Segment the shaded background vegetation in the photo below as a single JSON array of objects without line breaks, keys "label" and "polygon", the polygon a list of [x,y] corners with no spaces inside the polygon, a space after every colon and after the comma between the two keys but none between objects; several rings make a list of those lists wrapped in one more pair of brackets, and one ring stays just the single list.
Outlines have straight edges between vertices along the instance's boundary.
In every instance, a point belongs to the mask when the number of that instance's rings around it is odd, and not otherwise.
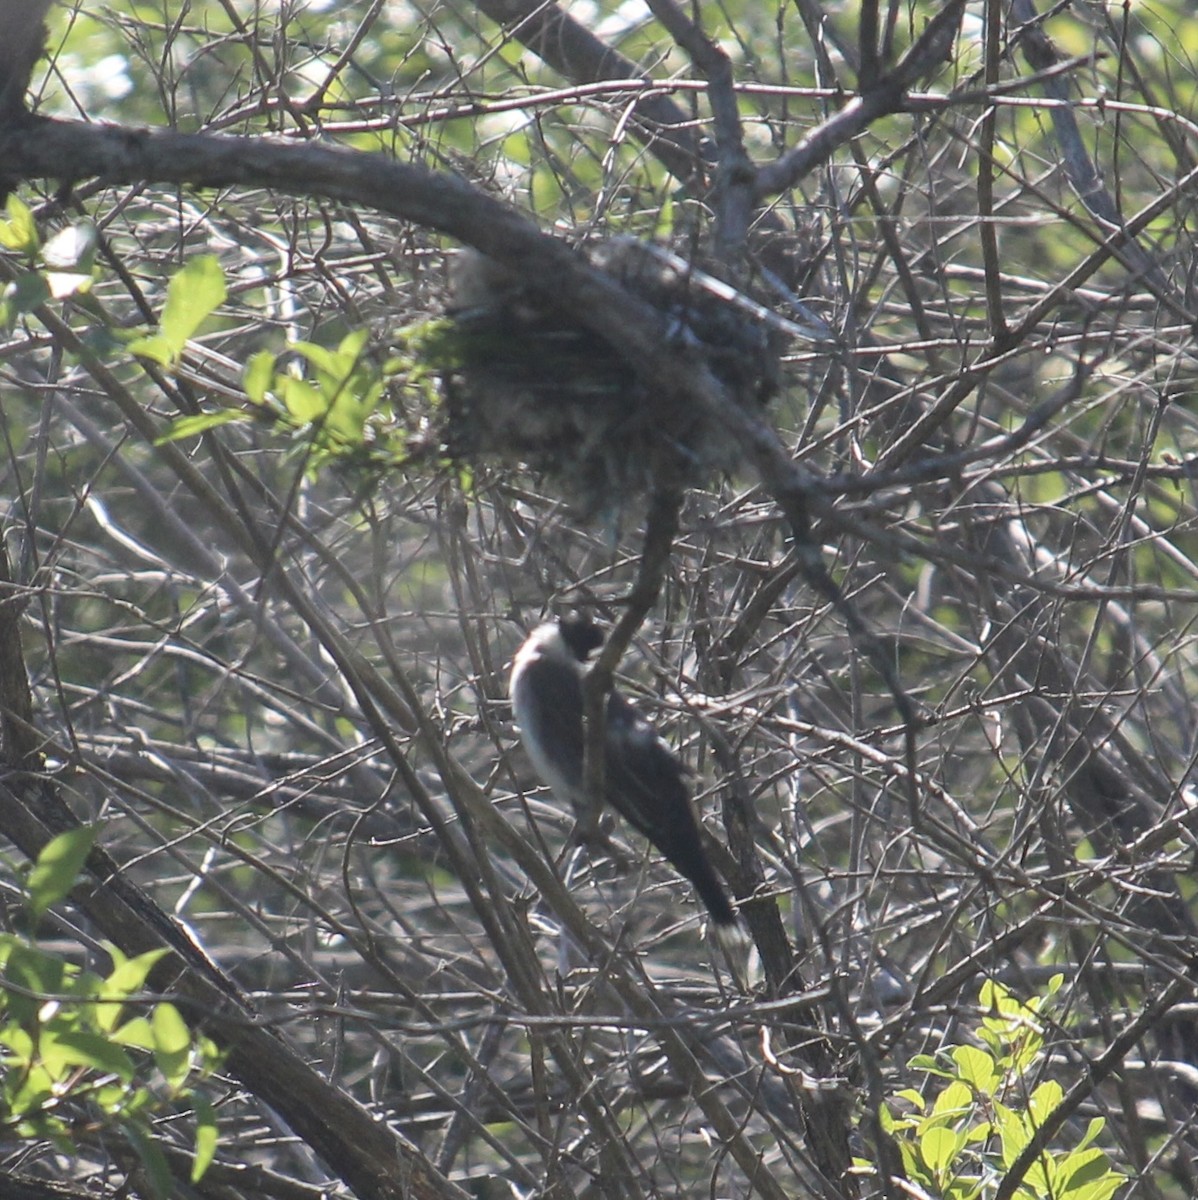
[{"label": "shaded background vegetation", "polygon": [[[1195,510],[1194,195],[1198,22],[1185,4],[967,4],[958,34],[912,94],[800,171],[783,157],[898,62],[941,5],[700,4],[689,12],[731,62],[746,153],[760,170],[753,232],[738,239],[726,190],[738,178],[702,72],[663,27],[669,6],[578,4],[546,35],[533,5],[489,4],[120,4],[55,8],[33,96],[45,116],[339,144],[457,173],[569,242],[627,233],[739,263],[746,245],[757,294],[790,317],[789,290],[834,330],[834,345],[791,344],[771,418],[803,478],[821,560],[875,643],[817,589],[774,490],[748,469],[688,494],[660,595],[624,664],[625,682],[689,763],[705,824],[733,852],[720,859],[765,945],[765,978],[745,994],[704,938],[694,898],[623,829],[610,856],[572,854],[569,817],[534,783],[506,705],[506,664],[528,627],[567,602],[613,621],[638,572],[644,512],[637,498],[584,525],[543,478],[484,460],[465,472],[436,457],[437,406],[409,369],[394,374],[356,454],[313,471],[313,430],[253,419],[156,446],[179,415],[248,408],[241,369],[255,354],[369,329],[376,362],[395,352],[399,331],[442,311],[447,238],[359,207],[247,188],[23,184],[44,233],[88,219],[100,235],[92,290],[14,316],[0,349],[3,520],[47,773],[122,870],[180,922],[327,1079],[399,1130],[445,1177],[482,1195],[896,1195],[895,1185],[842,1175],[850,1155],[888,1163],[871,1113],[902,1088],[938,1086],[907,1060],[968,1038],[985,978],[1032,997],[1062,974],[1036,1076],[1080,1088],[1059,1139],[1073,1145],[1092,1116],[1130,1197],[1193,1196],[1198,1040],[1194,1003]],[[211,1089],[221,1132],[216,1164],[186,1195],[317,1195],[328,1167],[238,1078]],[[218,256],[229,292],[174,370],[136,359],[122,338],[154,323],[175,272],[198,253]],[[103,1127],[79,1123],[77,1153],[9,1138],[8,1168],[115,1190],[131,1165]],[[51,932],[72,956],[104,958],[67,913]],[[919,722],[905,728],[878,659],[890,663]],[[155,1130],[185,1160],[186,1119]]]}]

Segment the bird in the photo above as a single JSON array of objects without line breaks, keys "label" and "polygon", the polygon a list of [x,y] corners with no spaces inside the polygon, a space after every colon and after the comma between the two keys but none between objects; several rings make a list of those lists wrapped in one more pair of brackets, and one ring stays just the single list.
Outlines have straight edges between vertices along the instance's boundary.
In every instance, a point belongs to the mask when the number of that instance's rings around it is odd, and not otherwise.
[{"label": "bird", "polygon": [[[705,852],[685,781],[682,763],[641,712],[621,694],[612,690],[607,701],[604,735],[603,800],[654,845],[680,874],[691,882],[711,917],[716,937],[727,946],[737,945],[742,938],[734,909]],[[536,626],[515,655],[510,680],[510,695],[521,741],[540,780],[582,820],[589,810],[584,780],[583,678],[588,657],[603,643],[603,634],[588,620],[570,617]]]}]

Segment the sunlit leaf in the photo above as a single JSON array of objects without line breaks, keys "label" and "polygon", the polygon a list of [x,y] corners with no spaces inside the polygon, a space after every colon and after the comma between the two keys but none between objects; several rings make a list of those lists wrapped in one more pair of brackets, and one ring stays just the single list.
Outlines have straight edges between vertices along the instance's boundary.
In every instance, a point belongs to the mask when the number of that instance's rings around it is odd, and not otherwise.
[{"label": "sunlit leaf", "polygon": [[932,1106],[931,1115],[935,1117],[956,1116],[970,1111],[974,1105],[974,1095],[968,1086],[960,1080],[953,1080],[939,1095]]},{"label": "sunlit leaf", "polygon": [[126,958],[114,947],[110,949],[116,964],[107,978],[102,981],[96,993],[97,999],[104,1002],[97,1004],[96,1026],[102,1030],[111,1033],[121,1018],[123,1007],[116,1001],[132,995],[141,989],[154,965],[167,953],[165,948],[148,951],[132,958]]},{"label": "sunlit leaf", "polygon": [[305,425],[323,417],[328,410],[328,402],[324,395],[309,381],[288,376],[281,379],[281,400],[289,416],[299,425]]},{"label": "sunlit leaf", "polygon": [[53,904],[65,897],[74,884],[95,841],[96,829],[90,826],[82,826],[56,836],[42,850],[29,876],[29,906],[35,916],[40,916]]},{"label": "sunlit leaf", "polygon": [[271,352],[263,350],[251,355],[246,364],[243,373],[243,383],[247,396],[252,403],[259,405],[264,404],[274,381],[277,361],[277,356]]},{"label": "sunlit leaf", "polygon": [[1061,1085],[1055,1080],[1046,1080],[1037,1086],[1030,1097],[1028,1104],[1028,1115],[1036,1127],[1042,1125],[1061,1103],[1064,1094]]},{"label": "sunlit leaf", "polygon": [[44,1029],[42,1036],[41,1047],[44,1060],[52,1071],[60,1064],[88,1068],[98,1072],[115,1074],[126,1083],[134,1077],[135,1069],[132,1061],[122,1048],[105,1035],[84,1030],[72,1030],[59,1033]]},{"label": "sunlit leaf", "polygon": [[129,352],[139,357],[148,359],[164,367],[170,367],[174,360],[174,353],[170,342],[162,335],[156,334],[137,338],[130,341],[127,347]]},{"label": "sunlit leaf", "polygon": [[14,194],[10,194],[6,200],[5,209],[6,219],[0,221],[0,247],[31,257],[36,254],[40,244],[40,240],[32,211]]},{"label": "sunlit leaf", "polygon": [[[143,1016],[138,1016],[130,1019],[111,1032],[109,1036],[115,1043],[149,1051],[154,1049],[154,1035],[149,1020]],[[115,1010],[120,1008],[116,1005],[111,1005]]]},{"label": "sunlit leaf", "polygon": [[90,273],[51,271],[44,274],[47,288],[52,298],[61,299],[89,291],[93,285],[94,281]]},{"label": "sunlit leaf", "polygon": [[89,277],[95,259],[98,237],[95,226],[89,222],[78,222],[55,233],[42,247],[42,260],[48,267],[61,271],[79,273]]},{"label": "sunlit leaf", "polygon": [[173,277],[168,287],[167,296],[160,322],[160,331],[178,354],[208,316],[225,300],[227,292],[224,275],[218,258],[212,254],[191,259]]},{"label": "sunlit leaf", "polygon": [[195,436],[225,424],[245,421],[249,419],[248,414],[236,409],[222,409],[217,411],[187,415],[172,420],[166,431],[155,440],[155,446]]},{"label": "sunlit leaf", "polygon": [[1089,1191],[1099,1184],[1113,1182],[1116,1186],[1124,1181],[1122,1177],[1111,1170],[1108,1156],[1100,1149],[1092,1148],[1069,1154],[1058,1166],[1057,1179],[1060,1200],[1074,1200],[1078,1195]]},{"label": "sunlit leaf", "polygon": [[198,1182],[204,1175],[214,1159],[218,1144],[218,1131],[214,1108],[204,1095],[197,1093],[192,1097],[196,1123],[194,1157],[190,1178],[192,1183]]},{"label": "sunlit leaf", "polygon": [[156,1005],[151,1016],[151,1025],[154,1037],[154,1054],[156,1063],[171,1088],[180,1087],[188,1075],[190,1063],[191,1037],[189,1029],[174,1005],[164,1002]]},{"label": "sunlit leaf", "polygon": [[217,257],[209,255],[194,258],[177,271],[169,283],[157,333],[132,340],[128,347],[130,353],[150,359],[166,367],[174,365],[180,357],[187,343],[203,322],[227,297],[224,274]]},{"label": "sunlit leaf", "polygon": [[23,273],[5,285],[0,302],[0,315],[5,325],[11,324],[18,316],[35,310],[52,298],[49,285],[43,273],[30,271]]},{"label": "sunlit leaf", "polygon": [[961,1078],[978,1092],[984,1095],[993,1091],[999,1076],[994,1060],[990,1055],[975,1047],[963,1045],[953,1048],[952,1056],[958,1067]]},{"label": "sunlit leaf", "polygon": [[923,1160],[936,1172],[944,1172],[951,1164],[962,1146],[962,1140],[958,1134],[943,1127],[934,1127],[925,1131],[918,1141]]}]

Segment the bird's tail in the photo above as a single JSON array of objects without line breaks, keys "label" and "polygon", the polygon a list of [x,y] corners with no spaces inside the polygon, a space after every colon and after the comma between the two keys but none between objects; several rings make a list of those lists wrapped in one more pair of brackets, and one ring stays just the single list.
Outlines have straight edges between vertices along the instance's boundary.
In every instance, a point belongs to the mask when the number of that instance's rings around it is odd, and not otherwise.
[{"label": "bird's tail", "polygon": [[668,856],[673,865],[691,882],[711,917],[715,937],[727,948],[740,947],[746,940],[746,936],[724,888],[696,836],[696,853],[681,855],[677,859],[672,855]]}]

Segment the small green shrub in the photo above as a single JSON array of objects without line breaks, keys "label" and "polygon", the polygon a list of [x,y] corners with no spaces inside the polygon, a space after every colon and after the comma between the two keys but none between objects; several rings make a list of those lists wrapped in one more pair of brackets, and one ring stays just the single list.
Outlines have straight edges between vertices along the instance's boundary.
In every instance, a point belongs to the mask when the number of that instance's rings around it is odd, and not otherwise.
[{"label": "small green shrub", "polygon": [[[200,1180],[215,1155],[217,1134],[213,1109],[198,1085],[212,1074],[219,1061],[218,1049],[206,1038],[193,1034],[174,1005],[164,1000],[138,1002],[137,995],[164,949],[129,958],[108,946],[113,970],[104,978],[40,947],[34,933],[0,933],[0,1128],[7,1138],[46,1139],[65,1153],[76,1154],[81,1129],[115,1131],[122,1135],[141,1162],[151,1193],[164,1198],[171,1194],[171,1173],[152,1129],[155,1119],[189,1107],[194,1113],[196,1133],[191,1180]],[[60,835],[47,845],[29,875],[26,928],[35,932],[39,917],[69,892],[92,844],[93,830],[83,828]]]},{"label": "small green shrub", "polygon": [[[881,1112],[881,1126],[897,1142],[909,1181],[937,1200],[987,1200],[995,1195],[1016,1160],[1063,1099],[1063,1088],[1053,1079],[1036,1080],[1045,1061],[1043,1008],[1061,986],[1062,976],[1053,978],[1044,996],[1021,1002],[1000,984],[988,980],[980,989],[979,1004],[985,1015],[973,1033],[979,1045],[958,1045],[914,1057],[908,1065],[942,1082],[933,1099],[913,1087],[901,1090]],[[1049,1145],[1013,1189],[1012,1200],[1110,1200],[1126,1179],[1112,1168],[1107,1154],[1093,1144],[1105,1125],[1102,1117],[1094,1117],[1074,1145]],[[1073,1127],[1066,1124],[1056,1140],[1059,1144]]]}]

